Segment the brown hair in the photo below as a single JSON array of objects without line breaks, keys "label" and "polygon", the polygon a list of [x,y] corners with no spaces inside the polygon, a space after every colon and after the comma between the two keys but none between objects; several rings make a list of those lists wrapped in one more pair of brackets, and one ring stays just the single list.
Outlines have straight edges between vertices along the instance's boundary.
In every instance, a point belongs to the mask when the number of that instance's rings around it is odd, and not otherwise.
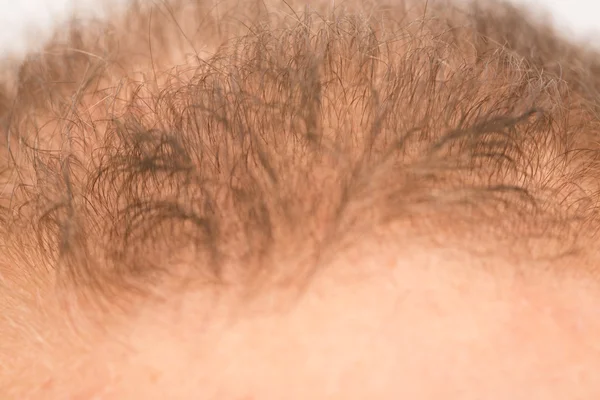
[{"label": "brown hair", "polygon": [[[200,283],[249,283],[277,277],[289,282],[314,271],[328,252],[362,239],[368,233],[397,223],[426,239],[434,228],[469,248],[469,232],[485,231],[494,237],[490,250],[517,251],[527,257],[554,256],[583,247],[581,236],[595,238],[597,179],[597,54],[560,39],[550,28],[531,21],[524,12],[509,5],[450,7],[344,3],[334,10],[323,8],[301,10],[288,2],[244,8],[225,2],[216,9],[207,4],[170,2],[159,6],[133,5],[129,14],[105,23],[80,25],[75,21],[39,54],[32,55],[18,68],[18,75],[0,94],[1,147],[0,152],[0,246],[4,263],[25,276],[43,275],[46,282],[73,290],[93,291],[95,299],[114,299],[126,293],[146,292],[170,276],[180,276],[184,264],[187,281]],[[563,243],[548,253],[535,254],[530,239]],[[280,260],[302,258],[292,266]]]}]

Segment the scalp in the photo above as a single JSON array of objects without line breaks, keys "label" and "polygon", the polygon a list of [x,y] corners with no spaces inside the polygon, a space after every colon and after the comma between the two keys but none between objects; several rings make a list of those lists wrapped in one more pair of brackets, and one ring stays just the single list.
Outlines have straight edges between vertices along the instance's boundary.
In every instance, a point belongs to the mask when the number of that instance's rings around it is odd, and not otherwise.
[{"label": "scalp", "polygon": [[[546,26],[534,23],[524,12],[507,5],[451,7],[447,4],[343,3],[333,13],[326,4],[307,9],[301,4],[272,2],[244,8],[235,3],[176,2],[140,4],[106,22],[69,25],[41,53],[30,55],[6,81],[0,96],[0,322],[2,328],[0,388],[11,387],[22,374],[38,384],[56,371],[76,371],[87,358],[81,357],[95,340],[84,321],[111,317],[124,310],[129,315],[156,298],[199,304],[213,293],[267,294],[303,289],[325,268],[345,268],[360,275],[368,263],[353,261],[353,249],[384,247],[392,263],[421,269],[434,287],[435,267],[453,276],[459,268],[500,269],[508,276],[530,269],[596,278],[598,167],[597,120],[598,55],[560,39]],[[450,272],[449,263],[406,261],[460,251]],[[371,303],[381,293],[370,287]]]},{"label": "scalp", "polygon": [[[341,248],[394,224],[415,237],[442,246],[449,241],[482,254],[499,251],[520,259],[550,258],[581,251],[596,237],[598,180],[595,54],[561,40],[547,27],[536,25],[511,6],[453,8],[443,4],[424,6],[344,3],[333,12],[325,5],[305,10],[294,4],[265,3],[244,9],[231,2],[213,4],[173,2],[150,6],[141,3],[109,22],[80,26],[74,22],[39,54],[33,55],[20,66],[18,75],[1,95],[2,149],[1,245],[9,262],[31,275],[42,274],[47,285],[84,293],[83,298],[113,302],[127,295],[149,294],[164,281],[183,280],[199,285],[247,286],[266,281],[300,285]],[[485,248],[472,245],[472,236],[487,237]]]}]

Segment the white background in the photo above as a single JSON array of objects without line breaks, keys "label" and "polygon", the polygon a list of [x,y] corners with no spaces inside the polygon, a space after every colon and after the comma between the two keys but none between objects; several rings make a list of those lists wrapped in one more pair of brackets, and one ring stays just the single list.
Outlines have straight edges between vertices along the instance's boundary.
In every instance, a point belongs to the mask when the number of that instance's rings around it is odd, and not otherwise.
[{"label": "white background", "polygon": [[597,47],[600,48],[600,0],[512,0],[513,2],[526,4],[533,10],[542,9],[550,12],[556,26],[562,29],[566,34],[578,39],[589,41],[590,43],[598,42]]},{"label": "white background", "polygon": [[71,16],[75,14],[84,18],[88,16],[104,16],[107,10],[126,4],[128,0],[0,0],[0,51],[2,55],[22,55],[28,50],[39,48],[49,37],[54,26],[64,22]]},{"label": "white background", "polygon": [[[68,16],[74,13],[84,17],[88,15],[102,16],[109,7],[113,9],[117,6],[125,4],[128,0],[0,0],[0,54],[20,56],[26,51],[40,46],[48,36],[53,25],[65,21]],[[555,23],[568,35],[576,39],[583,39],[593,43],[597,41],[600,49],[600,0],[510,0],[532,5],[532,11],[543,9],[550,11]],[[310,0],[305,0],[310,4]]]}]

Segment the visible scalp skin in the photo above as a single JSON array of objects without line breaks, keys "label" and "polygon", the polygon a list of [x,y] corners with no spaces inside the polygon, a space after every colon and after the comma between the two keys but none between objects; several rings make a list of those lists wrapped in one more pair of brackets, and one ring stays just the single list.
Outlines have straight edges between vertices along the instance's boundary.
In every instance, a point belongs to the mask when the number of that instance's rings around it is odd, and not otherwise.
[{"label": "visible scalp skin", "polygon": [[[106,333],[129,329],[131,320],[160,327],[146,312],[155,305],[197,299],[202,308],[216,301],[215,315],[291,293],[313,295],[313,280],[329,279],[330,267],[345,259],[351,270],[369,269],[363,253],[353,262],[344,257],[353,249],[383,241],[396,250],[396,258],[414,260],[409,248],[433,253],[456,250],[462,254],[447,264],[482,270],[489,280],[501,269],[502,285],[525,282],[551,290],[559,279],[569,279],[568,307],[591,307],[593,296],[572,300],[577,288],[597,279],[598,181],[598,55],[555,36],[551,28],[531,22],[524,12],[506,4],[473,4],[459,8],[445,2],[413,3],[351,2],[306,6],[295,2],[136,2],[128,14],[82,26],[76,23],[58,33],[42,54],[32,54],[5,83],[0,95],[0,353],[0,398],[28,398],[23,385],[31,385],[31,398],[63,398],[80,390],[84,399],[105,385],[125,381],[106,366],[129,358],[118,353],[97,373],[90,367],[76,390],[56,369],[75,371],[115,344]],[[414,261],[415,268],[445,268],[429,259]],[[505,294],[485,301],[511,302]],[[187,331],[190,315],[177,321]],[[560,309],[562,296],[548,300]],[[43,360],[29,370],[38,353]],[[591,366],[595,352],[584,363]]]},{"label": "visible scalp skin", "polygon": [[[433,6],[418,20],[409,20],[420,14],[400,4],[390,9],[377,4],[341,6],[328,17],[331,10],[292,12],[294,5],[264,5],[244,13],[227,3],[209,4],[168,3],[157,6],[140,6],[111,25],[73,26],[65,45],[58,38],[42,56],[32,56],[20,69],[17,93],[6,110],[3,212],[6,247],[38,247],[40,262],[57,275],[58,283],[111,291],[114,285],[141,291],[135,277],[161,276],[180,261],[160,258],[184,248],[198,253],[197,279],[212,281],[231,274],[221,266],[245,264],[245,280],[255,276],[250,267],[276,262],[279,253],[319,252],[351,233],[410,217],[418,226],[417,214],[456,215],[460,222],[491,220],[501,236],[514,237],[518,243],[525,237],[560,235],[567,246],[552,253],[571,251],[573,236],[596,221],[595,205],[597,157],[592,136],[599,128],[591,100],[576,88],[583,74],[570,82],[542,69],[553,60],[526,58],[511,50],[525,45],[489,39],[495,32],[487,23],[485,38],[477,29],[481,17],[496,20],[475,8],[465,12]],[[544,49],[538,37],[531,36],[536,49]]]}]

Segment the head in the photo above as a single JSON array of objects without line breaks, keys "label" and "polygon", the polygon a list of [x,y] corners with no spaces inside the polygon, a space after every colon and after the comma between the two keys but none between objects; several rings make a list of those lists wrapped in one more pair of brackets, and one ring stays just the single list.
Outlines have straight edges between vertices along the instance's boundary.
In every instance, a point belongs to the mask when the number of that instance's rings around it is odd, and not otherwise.
[{"label": "head", "polygon": [[130,11],[107,22],[70,24],[41,52],[26,59],[0,91],[0,393],[3,398],[351,399],[596,398],[600,393],[593,371],[600,367],[596,336],[600,333],[597,241],[598,146],[598,55],[562,39],[521,11],[505,4],[488,5],[348,3],[305,7],[294,2],[191,4],[176,2],[133,5]]}]

